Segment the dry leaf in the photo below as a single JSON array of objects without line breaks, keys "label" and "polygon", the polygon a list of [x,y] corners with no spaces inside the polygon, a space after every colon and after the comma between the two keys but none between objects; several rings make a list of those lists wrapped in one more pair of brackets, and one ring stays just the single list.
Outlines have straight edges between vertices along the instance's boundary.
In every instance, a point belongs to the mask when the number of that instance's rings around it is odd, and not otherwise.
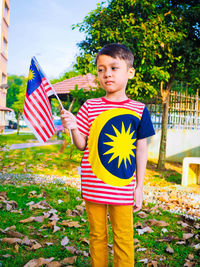
[{"label": "dry leaf", "polygon": [[15,256],[8,254],[2,255],[4,258],[13,258]]},{"label": "dry leaf", "polygon": [[67,217],[68,216],[72,216],[72,212],[69,208],[66,212]]},{"label": "dry leaf", "polygon": [[15,231],[10,230],[12,231],[7,231],[6,234],[12,237],[15,237],[20,238],[25,237],[23,236],[25,235]]},{"label": "dry leaf", "polygon": [[200,243],[197,244],[192,246],[193,247],[197,250],[200,250]]},{"label": "dry leaf", "polygon": [[160,230],[164,233],[168,232],[169,231],[165,228],[163,228]]},{"label": "dry leaf", "polygon": [[19,253],[19,245],[17,243],[14,247],[16,253]]},{"label": "dry leaf", "polygon": [[[7,199],[7,192],[6,191],[2,191],[0,192],[0,197],[2,197],[2,200]],[[1,198],[0,198],[1,199]]]},{"label": "dry leaf", "polygon": [[151,228],[147,226],[147,227],[142,228],[144,229],[136,229],[136,231],[137,231],[139,235],[141,235],[147,232],[147,233],[151,233],[154,232]]},{"label": "dry leaf", "polygon": [[142,228],[143,226],[140,221],[137,221],[134,225],[135,228],[139,227]]},{"label": "dry leaf", "polygon": [[54,224],[53,233],[54,233],[60,230],[60,227],[59,227],[55,225]]},{"label": "dry leaf", "polygon": [[12,210],[9,212],[14,213],[22,214],[22,210],[21,209],[19,210]]},{"label": "dry leaf", "polygon": [[50,246],[54,244],[50,242],[49,242],[44,243],[48,246]]},{"label": "dry leaf", "polygon": [[183,265],[187,267],[191,267],[195,266],[195,262],[191,262],[187,260],[186,259],[186,263]]},{"label": "dry leaf", "polygon": [[147,258],[139,260],[139,262],[144,262],[142,263],[146,264],[148,263],[148,259]]},{"label": "dry leaf", "polygon": [[54,213],[49,219],[52,221],[58,221],[60,219],[57,214]]},{"label": "dry leaf", "polygon": [[72,256],[74,257],[69,257],[62,260],[61,263],[64,264],[74,264],[76,262],[77,256]]},{"label": "dry leaf", "polygon": [[59,223],[64,226],[65,226],[78,228],[82,226],[76,221],[68,221],[64,220],[64,221],[61,222],[63,223]]},{"label": "dry leaf", "polygon": [[140,248],[135,251],[139,252],[142,251],[146,251],[148,249],[144,248]]},{"label": "dry leaf", "polygon": [[33,201],[29,202],[25,205],[27,206],[34,205],[36,203]]},{"label": "dry leaf", "polygon": [[42,247],[39,243],[37,243],[33,245],[29,250],[34,250],[38,249]]},{"label": "dry leaf", "polygon": [[63,265],[61,263],[57,261],[52,261],[54,262],[51,262],[45,265],[47,267],[59,267]]},{"label": "dry leaf", "polygon": [[175,253],[174,252],[174,249],[172,248],[168,245],[166,249],[167,252],[171,254]]},{"label": "dry leaf", "polygon": [[36,209],[48,209],[48,207],[42,205],[39,203],[35,203],[37,204],[33,204],[29,205],[29,209],[31,210]]},{"label": "dry leaf", "polygon": [[41,258],[37,259],[33,259],[31,260],[22,267],[37,267],[41,266],[45,264],[47,264],[54,260],[53,256],[52,258],[47,259]]},{"label": "dry leaf", "polygon": [[75,208],[82,213],[84,212],[85,208],[85,207],[81,205],[77,205]]},{"label": "dry leaf", "polygon": [[18,238],[4,238],[0,239],[3,243],[7,243],[11,244],[20,243],[21,245],[22,241],[22,240]]},{"label": "dry leaf", "polygon": [[183,235],[183,239],[186,240],[194,236],[194,234],[190,233],[184,233]]},{"label": "dry leaf", "polygon": [[9,227],[8,227],[3,231],[16,230],[16,226],[14,225]]},{"label": "dry leaf", "polygon": [[69,240],[67,236],[63,238],[61,242],[61,245],[64,246],[68,244],[69,242]]},{"label": "dry leaf", "polygon": [[[153,267],[157,267],[158,265],[157,261],[152,261],[151,263]],[[148,267],[148,264],[147,265]]]},{"label": "dry leaf", "polygon": [[64,247],[72,254],[74,254],[78,251],[77,250],[75,247],[71,246],[66,246],[68,247]]},{"label": "dry leaf", "polygon": [[188,258],[189,260],[193,260],[194,259],[194,255],[192,254],[188,254]]},{"label": "dry leaf", "polygon": [[89,255],[90,254],[85,251],[82,252],[84,253],[82,253],[84,257],[88,257]]},{"label": "dry leaf", "polygon": [[38,194],[37,193],[36,191],[35,191],[30,191],[28,195],[30,196],[28,197],[32,197]]},{"label": "dry leaf", "polygon": [[6,209],[7,211],[11,211],[13,209],[17,209],[18,205],[16,201],[11,200],[9,201],[4,200],[3,203],[6,204]]},{"label": "dry leaf", "polygon": [[184,241],[179,241],[175,243],[178,245],[182,245],[187,243]]},{"label": "dry leaf", "polygon": [[145,222],[150,223],[151,226],[161,226],[162,227],[169,226],[169,224],[164,221],[160,221],[155,219],[150,219]]},{"label": "dry leaf", "polygon": [[33,240],[30,240],[27,236],[22,240],[22,244],[29,246],[31,246],[37,241]]},{"label": "dry leaf", "polygon": [[179,221],[176,223],[180,225],[184,228],[186,228],[190,226],[188,224],[183,222],[184,221]]},{"label": "dry leaf", "polygon": [[85,238],[80,238],[79,240],[83,242],[88,244],[89,246],[89,240]]},{"label": "dry leaf", "polygon": [[22,220],[21,220],[18,222],[25,223],[34,221],[34,217],[29,217],[29,218]]},{"label": "dry leaf", "polygon": [[46,217],[47,216],[36,216],[38,217],[34,217],[34,221],[39,222],[43,222]]},{"label": "dry leaf", "polygon": [[45,218],[47,218],[45,215],[44,216],[30,217],[26,219],[22,220],[21,220],[18,222],[25,223],[26,223],[34,221],[39,222],[43,222]]},{"label": "dry leaf", "polygon": [[145,212],[141,211],[136,215],[141,218],[146,218],[148,216]]}]

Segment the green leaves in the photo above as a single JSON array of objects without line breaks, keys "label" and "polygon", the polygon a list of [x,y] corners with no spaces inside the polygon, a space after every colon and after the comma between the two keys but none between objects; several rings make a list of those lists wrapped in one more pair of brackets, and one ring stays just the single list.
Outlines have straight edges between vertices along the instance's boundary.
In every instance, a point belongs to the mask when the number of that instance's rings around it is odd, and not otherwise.
[{"label": "green leaves", "polygon": [[[151,97],[153,89],[159,91],[161,81],[167,85],[170,75],[175,74],[175,79],[186,77],[194,80],[194,75],[191,75],[195,68],[199,68],[199,61],[200,55],[199,48],[199,39],[198,12],[200,8],[198,4],[192,1],[190,4],[180,1],[171,1],[163,0],[149,1],[127,0],[123,1],[109,0],[100,4],[84,18],[83,22],[73,25],[73,28],[77,28],[86,34],[85,39],[78,44],[81,52],[81,60],[77,57],[77,67],[91,72],[92,59],[88,60],[88,53],[92,58],[103,45],[113,42],[119,42],[128,46],[133,52],[135,56],[135,61],[136,73],[139,73],[140,81],[134,91],[129,89],[132,96],[139,96],[140,88],[145,87],[146,94]],[[142,86],[141,82],[145,83]]]}]

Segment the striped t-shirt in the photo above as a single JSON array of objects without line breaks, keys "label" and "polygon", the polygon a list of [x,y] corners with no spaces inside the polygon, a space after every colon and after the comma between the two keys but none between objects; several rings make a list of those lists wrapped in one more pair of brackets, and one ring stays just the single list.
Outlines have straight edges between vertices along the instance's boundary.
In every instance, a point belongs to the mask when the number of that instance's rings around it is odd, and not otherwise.
[{"label": "striped t-shirt", "polygon": [[[133,205],[134,200],[135,174],[135,162],[136,140],[145,138],[155,134],[148,110],[144,104],[130,99],[120,102],[112,102],[103,97],[94,99],[87,100],[80,109],[76,118],[79,131],[87,137],[87,145],[81,163],[81,177],[82,195],[85,200],[97,203],[120,205]],[[122,138],[128,138],[127,142]],[[120,154],[122,150],[122,156]]]}]

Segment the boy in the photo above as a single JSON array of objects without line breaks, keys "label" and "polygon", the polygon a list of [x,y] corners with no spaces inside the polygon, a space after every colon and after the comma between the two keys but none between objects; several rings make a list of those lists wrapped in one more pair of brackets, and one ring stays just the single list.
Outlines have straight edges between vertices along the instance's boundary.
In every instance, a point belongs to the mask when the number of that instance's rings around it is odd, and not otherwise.
[{"label": "boy", "polygon": [[[107,210],[108,210],[113,232],[114,246],[114,267],[130,267],[134,266],[133,228],[133,212],[140,210],[142,206],[142,192],[147,159],[147,143],[146,138],[154,134],[154,131],[148,111],[144,104],[132,100],[127,97],[125,91],[128,80],[134,77],[135,71],[133,67],[134,58],[132,52],[125,46],[121,44],[110,44],[103,47],[98,53],[96,59],[98,78],[101,86],[105,91],[105,97],[87,100],[83,105],[78,113],[76,118],[69,112],[65,110],[61,110],[61,117],[64,128],[71,128],[74,144],[81,150],[85,150],[81,165],[82,196],[85,201],[86,210],[90,226],[90,249],[92,266],[97,267],[104,267],[108,266],[108,240],[107,217]],[[134,182],[137,181],[136,188]]]}]

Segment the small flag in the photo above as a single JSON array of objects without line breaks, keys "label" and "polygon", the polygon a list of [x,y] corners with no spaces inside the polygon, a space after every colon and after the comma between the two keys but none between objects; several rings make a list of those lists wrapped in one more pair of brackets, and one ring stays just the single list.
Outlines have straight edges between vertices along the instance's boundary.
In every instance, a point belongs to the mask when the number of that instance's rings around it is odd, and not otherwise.
[{"label": "small flag", "polygon": [[54,135],[55,131],[50,103],[48,97],[49,96],[55,93],[53,88],[50,83],[45,76],[35,57],[32,57],[31,64],[29,72],[27,88],[25,99],[23,114],[24,120],[26,121],[27,125],[32,131],[38,140],[42,143],[46,142],[50,138]]}]

